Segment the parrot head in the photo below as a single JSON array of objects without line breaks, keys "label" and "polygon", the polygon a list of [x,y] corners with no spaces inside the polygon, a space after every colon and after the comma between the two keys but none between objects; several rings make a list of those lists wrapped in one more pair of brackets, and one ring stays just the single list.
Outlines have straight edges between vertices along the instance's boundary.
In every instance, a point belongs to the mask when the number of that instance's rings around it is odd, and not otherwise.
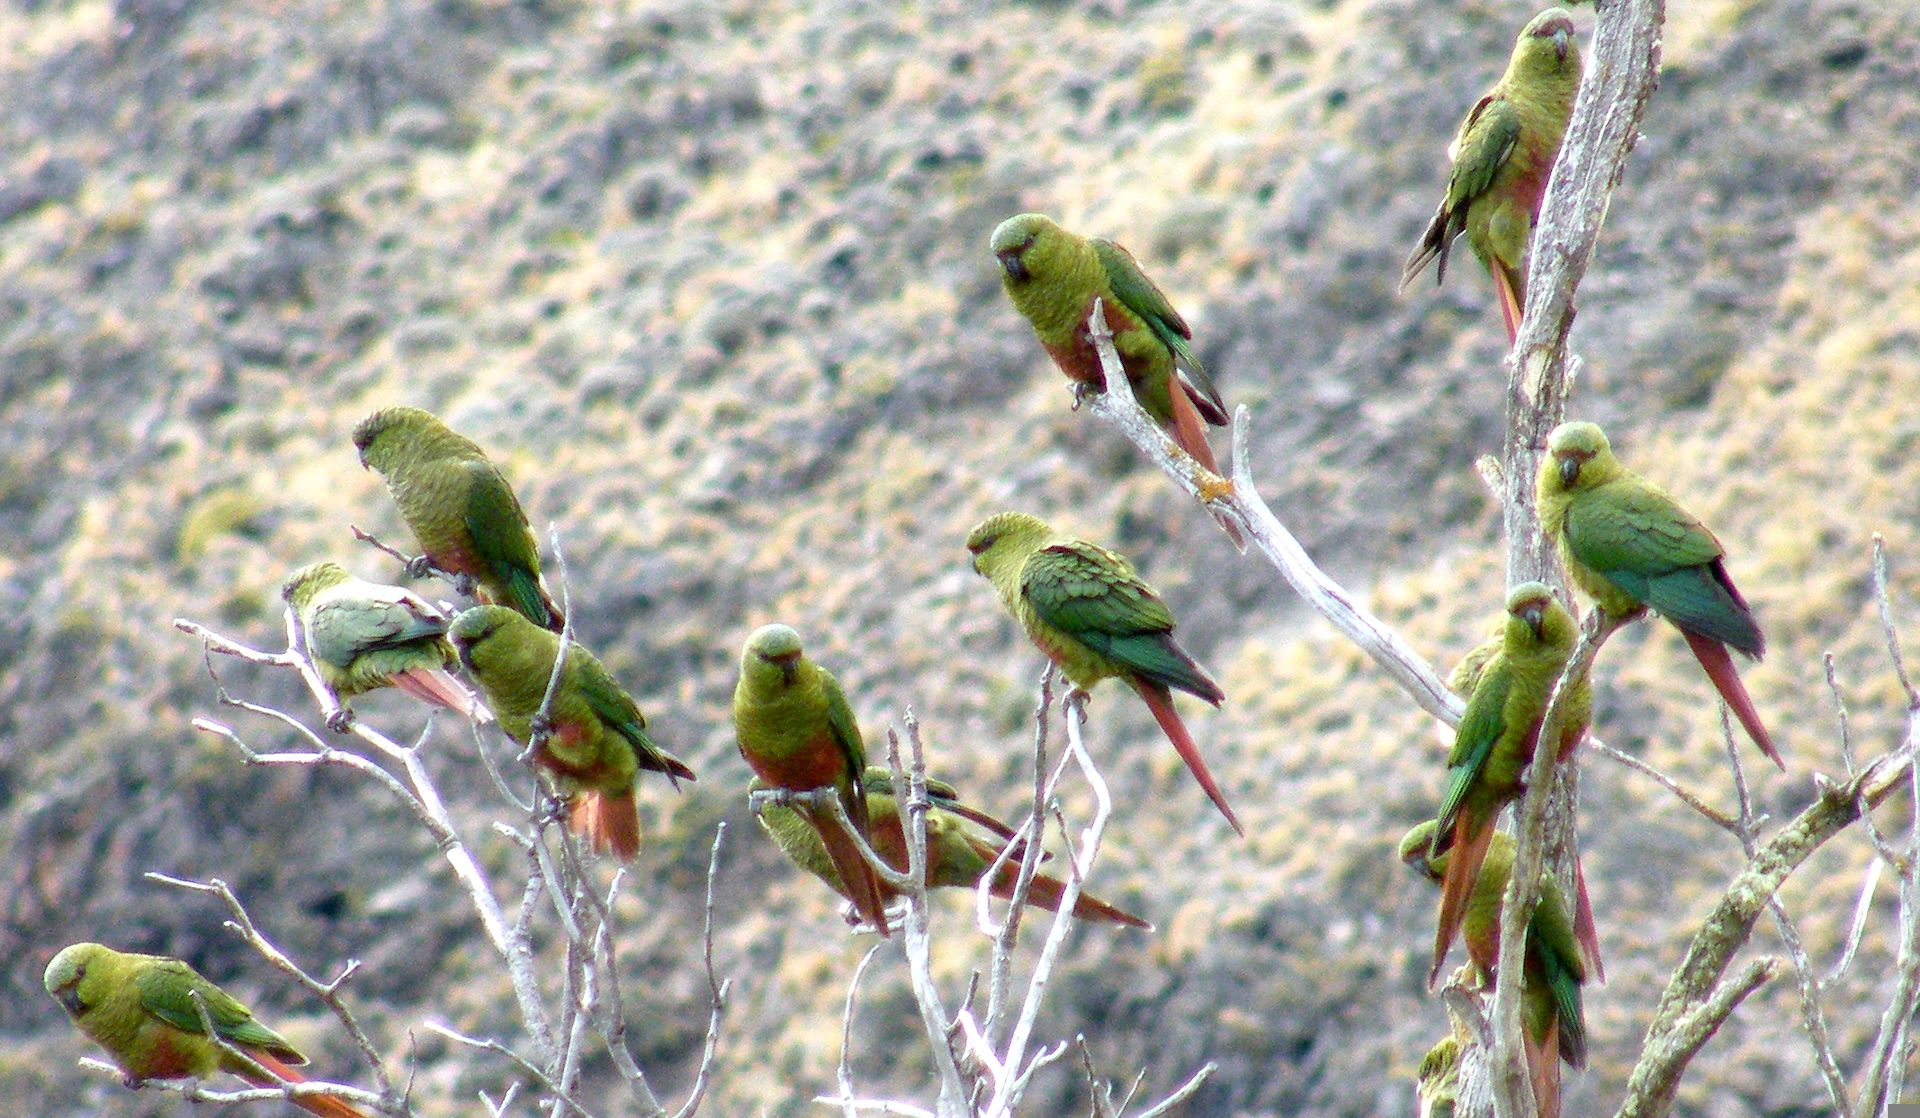
[{"label": "parrot head", "polygon": [[481,605],[466,609],[455,618],[447,633],[448,638],[454,643],[463,666],[470,672],[475,672],[473,655],[476,648],[497,637],[509,637],[527,630],[541,631],[522,615],[512,608],[496,605]]},{"label": "parrot head", "polygon": [[1420,1118],[1451,1118],[1456,1112],[1458,1093],[1458,1071],[1461,1054],[1461,1044],[1456,1034],[1449,1032],[1425,1054],[1416,1072],[1417,1090],[1420,1106]]},{"label": "parrot head", "polygon": [[973,556],[972,565],[976,572],[991,579],[995,578],[995,572],[1021,562],[1035,549],[1035,545],[1052,534],[1051,528],[1044,522],[1026,513],[1010,511],[995,514],[970,529],[966,542],[967,549]]},{"label": "parrot head", "polygon": [[1557,478],[1559,488],[1568,493],[1592,488],[1612,479],[1619,471],[1617,460],[1613,457],[1607,437],[1598,426],[1590,422],[1577,421],[1560,424],[1550,435],[1548,441],[1548,458],[1542,465],[1543,475],[1550,469]]},{"label": "parrot head", "polygon": [[303,567],[291,573],[284,581],[281,587],[281,598],[298,609],[304,608],[319,592],[344,582],[352,577],[343,567],[333,561],[321,561]]},{"label": "parrot head", "polygon": [[1573,21],[1565,11],[1556,8],[1543,11],[1534,17],[1523,30],[1516,44],[1512,61],[1513,65],[1548,71],[1557,71],[1567,66],[1571,57],[1573,69],[1578,70],[1580,59]]},{"label": "parrot head", "polygon": [[1049,217],[1035,213],[1023,213],[1003,221],[992,233],[990,248],[1004,271],[1003,284],[1026,283],[1033,278],[1028,256],[1029,251],[1061,231]]},{"label": "parrot head", "polygon": [[89,1007],[78,990],[91,963],[109,950],[100,944],[83,942],[70,945],[55,955],[46,968],[43,981],[47,992],[60,1003],[69,1014],[77,1017]]},{"label": "parrot head", "polygon": [[414,460],[450,457],[485,457],[478,445],[454,431],[436,416],[422,409],[406,406],[392,406],[370,413],[355,426],[352,437],[363,466],[385,474]]},{"label": "parrot head", "polygon": [[1508,615],[1525,624],[1535,641],[1544,640],[1548,613],[1557,603],[1550,589],[1540,582],[1527,582],[1514,587],[1507,598],[1506,607]]},{"label": "parrot head", "polygon": [[791,686],[795,681],[804,655],[801,640],[797,631],[787,625],[775,623],[763,626],[750,635],[743,649],[741,660],[742,678],[764,679],[778,673],[782,686]]},{"label": "parrot head", "polygon": [[1398,852],[1401,860],[1423,876],[1437,882],[1443,879],[1449,855],[1445,851],[1435,854],[1432,849],[1435,843],[1436,821],[1427,820],[1410,829],[1399,842]]}]

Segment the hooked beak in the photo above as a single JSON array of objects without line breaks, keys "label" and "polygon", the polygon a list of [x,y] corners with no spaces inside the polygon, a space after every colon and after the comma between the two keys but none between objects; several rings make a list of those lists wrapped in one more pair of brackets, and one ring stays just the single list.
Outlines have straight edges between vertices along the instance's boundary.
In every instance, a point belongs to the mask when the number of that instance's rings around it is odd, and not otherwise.
[{"label": "hooked beak", "polygon": [[1022,259],[1022,249],[1010,249],[996,255],[1007,277],[1013,281],[1023,283],[1029,280],[1031,276]]},{"label": "hooked beak", "polygon": [[1571,43],[1571,32],[1564,28],[1555,30],[1552,36],[1558,60],[1564,62],[1568,54]]},{"label": "hooked beak", "polygon": [[1581,470],[1581,461],[1577,458],[1569,456],[1561,458],[1558,464],[1558,470],[1563,488],[1571,489],[1577,481]]},{"label": "hooked beak", "polygon": [[1543,629],[1544,621],[1544,606],[1533,604],[1523,608],[1520,615],[1521,619],[1528,625],[1536,640],[1544,639]]}]

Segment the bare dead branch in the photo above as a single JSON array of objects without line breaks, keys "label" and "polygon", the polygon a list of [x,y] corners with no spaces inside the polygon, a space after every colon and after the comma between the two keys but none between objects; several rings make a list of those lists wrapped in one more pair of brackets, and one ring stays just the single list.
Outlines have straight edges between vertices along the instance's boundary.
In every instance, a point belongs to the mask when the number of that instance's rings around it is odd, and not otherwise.
[{"label": "bare dead branch", "polygon": [[427,1021],[422,1024],[426,1029],[462,1045],[502,1056],[517,1066],[541,1085],[542,1089],[587,1118],[593,1118],[593,1112],[568,1093],[537,1064],[498,1040],[477,1038],[435,1021]]},{"label": "bare dead branch", "polygon": [[214,896],[226,906],[231,917],[224,922],[273,966],[290,977],[329,1008],[360,1050],[378,1085],[378,1095],[384,1099],[395,1099],[393,1084],[380,1054],[340,995],[341,986],[360,968],[358,960],[350,960],[332,981],[323,982],[311,976],[259,931],[247,909],[228,885],[217,877],[203,883],[156,872],[146,872],[144,878],[172,887]]}]

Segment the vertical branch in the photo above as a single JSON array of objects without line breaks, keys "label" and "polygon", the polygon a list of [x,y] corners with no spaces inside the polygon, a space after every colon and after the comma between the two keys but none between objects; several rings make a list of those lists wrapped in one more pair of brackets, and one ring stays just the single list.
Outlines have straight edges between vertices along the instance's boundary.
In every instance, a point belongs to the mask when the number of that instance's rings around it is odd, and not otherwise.
[{"label": "vertical branch", "polygon": [[1586,271],[1614,189],[1620,181],[1648,101],[1658,81],[1664,0],[1598,0],[1599,13],[1581,89],[1533,231],[1523,317],[1507,362],[1508,376],[1503,515],[1509,550],[1508,581],[1555,580],[1555,565],[1540,532],[1533,491],[1534,479],[1546,435],[1562,420],[1576,364],[1565,348],[1574,313],[1573,294]]}]

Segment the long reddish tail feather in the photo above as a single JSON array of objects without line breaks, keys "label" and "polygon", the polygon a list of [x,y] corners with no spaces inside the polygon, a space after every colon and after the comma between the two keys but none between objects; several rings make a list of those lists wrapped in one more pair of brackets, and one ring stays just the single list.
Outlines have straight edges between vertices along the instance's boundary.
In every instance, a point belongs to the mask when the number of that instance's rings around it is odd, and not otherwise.
[{"label": "long reddish tail feather", "polygon": [[1763,753],[1784,772],[1786,768],[1782,757],[1761,720],[1739,676],[1727,647],[1718,640],[1686,630],[1680,630],[1703,669],[1739,722]]},{"label": "long reddish tail feather", "polygon": [[1604,984],[1605,978],[1596,926],[1584,876],[1581,858],[1576,849],[1573,864],[1573,882],[1575,898],[1574,932],[1587,972],[1587,978],[1596,984]]},{"label": "long reddish tail feather", "polygon": [[1528,1039],[1526,1044],[1539,1118],[1560,1118],[1560,1074],[1558,1044],[1558,1023],[1550,1018],[1544,1038],[1538,1042]]},{"label": "long reddish tail feather", "polygon": [[[262,1051],[250,1048],[245,1050],[247,1055],[280,1080],[242,1073],[240,1077],[256,1087],[275,1087],[290,1083],[304,1083],[309,1079],[284,1062]],[[321,1118],[370,1118],[365,1112],[342,1099],[332,1096],[313,1095],[300,1097],[289,1097],[289,1102]]]},{"label": "long reddish tail feather", "polygon": [[847,894],[862,922],[871,926],[884,938],[890,935],[885,915],[885,897],[879,879],[850,838],[833,818],[821,816],[803,807],[802,812],[820,835],[838,876],[846,888]]},{"label": "long reddish tail feather", "polygon": [[1132,677],[1129,682],[1147,705],[1158,723],[1196,780],[1236,832],[1243,837],[1245,832],[1235,813],[1201,757],[1198,749],[1175,710],[1169,689]]},{"label": "long reddish tail feather", "polygon": [[569,806],[569,827],[587,839],[591,848],[600,853],[612,853],[623,861],[632,860],[640,851],[641,837],[635,797],[631,791],[615,796],[587,789],[575,794]]},{"label": "long reddish tail feather", "polygon": [[1501,265],[1490,261],[1489,266],[1510,345],[1517,337],[1517,330],[1523,311],[1523,299],[1517,286]]},{"label": "long reddish tail feather", "polygon": [[445,671],[437,669],[410,669],[392,674],[390,678],[394,686],[417,700],[453,711],[482,724],[493,722],[493,715],[474,694]]},{"label": "long reddish tail feather", "polygon": [[[1221,474],[1207,435],[1207,425],[1188,393],[1188,388],[1175,373],[1171,387],[1173,426],[1169,433],[1177,444],[1207,470],[1217,475]],[[1244,537],[1236,526],[1222,517],[1214,516],[1238,551],[1244,552],[1246,547]]]},{"label": "long reddish tail feather", "polygon": [[[1093,898],[1083,892],[1074,905],[1073,914],[1078,919],[1113,923],[1150,930],[1153,926],[1143,919]],[[1028,893],[1029,902],[1049,911],[1057,912],[1064,895],[1065,883],[1048,875],[1036,874],[1030,883]],[[1008,861],[996,876],[990,888],[994,896],[1010,898],[1016,885],[1019,867],[1016,862]]]},{"label": "long reddish tail feather", "polygon": [[1456,822],[1448,863],[1443,879],[1440,907],[1437,919],[1435,946],[1428,976],[1428,987],[1434,986],[1452,942],[1464,919],[1467,903],[1489,848],[1494,831],[1494,817],[1490,816],[1483,821],[1476,821],[1473,811],[1463,811]]}]

